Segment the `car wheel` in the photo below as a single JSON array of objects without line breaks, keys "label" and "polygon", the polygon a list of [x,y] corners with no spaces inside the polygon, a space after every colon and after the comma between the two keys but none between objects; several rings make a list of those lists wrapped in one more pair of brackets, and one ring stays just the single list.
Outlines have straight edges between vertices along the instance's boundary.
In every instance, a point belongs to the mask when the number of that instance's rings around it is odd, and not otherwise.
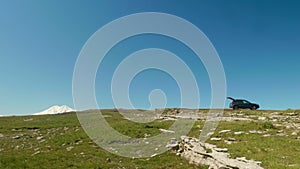
[{"label": "car wheel", "polygon": [[256,110],[257,108],[258,107],[254,106],[250,109],[252,110]]},{"label": "car wheel", "polygon": [[238,108],[238,106],[233,106],[233,110],[237,110]]}]

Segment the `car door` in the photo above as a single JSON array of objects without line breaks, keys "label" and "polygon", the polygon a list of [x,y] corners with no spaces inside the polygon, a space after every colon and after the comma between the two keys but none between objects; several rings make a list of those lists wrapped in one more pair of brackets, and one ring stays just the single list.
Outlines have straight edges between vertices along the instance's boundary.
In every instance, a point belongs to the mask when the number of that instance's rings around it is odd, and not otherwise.
[{"label": "car door", "polygon": [[235,100],[235,106],[237,106],[239,108],[243,108],[243,104],[242,100]]},{"label": "car door", "polygon": [[248,108],[251,108],[250,102],[249,101],[243,100],[242,103],[242,108],[246,108],[244,109]]}]

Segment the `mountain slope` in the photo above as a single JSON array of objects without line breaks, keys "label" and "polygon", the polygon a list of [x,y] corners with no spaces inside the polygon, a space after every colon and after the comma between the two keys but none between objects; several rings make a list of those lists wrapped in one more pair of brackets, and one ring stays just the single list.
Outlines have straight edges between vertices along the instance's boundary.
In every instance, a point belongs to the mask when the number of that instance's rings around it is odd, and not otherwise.
[{"label": "mountain slope", "polygon": [[53,106],[45,110],[38,113],[32,114],[35,115],[39,115],[54,114],[59,114],[68,112],[72,112],[75,111],[75,110],[65,105],[61,106],[56,105],[54,106]]}]

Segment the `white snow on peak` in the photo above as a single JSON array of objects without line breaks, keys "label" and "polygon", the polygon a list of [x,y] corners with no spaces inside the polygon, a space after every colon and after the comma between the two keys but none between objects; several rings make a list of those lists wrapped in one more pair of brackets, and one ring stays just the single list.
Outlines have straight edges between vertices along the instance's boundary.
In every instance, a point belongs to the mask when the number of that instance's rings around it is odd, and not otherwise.
[{"label": "white snow on peak", "polygon": [[59,114],[68,112],[72,112],[75,111],[75,110],[65,105],[60,106],[56,105],[54,106],[53,106],[45,110],[38,113],[32,114],[35,115],[39,115],[54,114]]}]

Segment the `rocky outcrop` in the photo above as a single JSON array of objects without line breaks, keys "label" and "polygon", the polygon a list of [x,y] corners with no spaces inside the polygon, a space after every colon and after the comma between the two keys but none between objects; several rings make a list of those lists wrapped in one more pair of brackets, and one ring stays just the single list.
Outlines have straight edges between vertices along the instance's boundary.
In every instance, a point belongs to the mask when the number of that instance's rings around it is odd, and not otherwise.
[{"label": "rocky outcrop", "polygon": [[229,157],[231,156],[226,152],[229,151],[225,148],[218,148],[214,145],[200,142],[198,139],[190,137],[185,136],[181,136],[181,141],[177,143],[179,144],[174,144],[174,140],[172,140],[172,143],[167,147],[173,147],[174,150],[176,150],[177,154],[185,158],[191,163],[192,163],[200,165],[205,165],[209,166],[209,169],[262,169],[261,164],[261,162],[257,162],[252,160],[248,160],[244,157],[234,159]]}]

